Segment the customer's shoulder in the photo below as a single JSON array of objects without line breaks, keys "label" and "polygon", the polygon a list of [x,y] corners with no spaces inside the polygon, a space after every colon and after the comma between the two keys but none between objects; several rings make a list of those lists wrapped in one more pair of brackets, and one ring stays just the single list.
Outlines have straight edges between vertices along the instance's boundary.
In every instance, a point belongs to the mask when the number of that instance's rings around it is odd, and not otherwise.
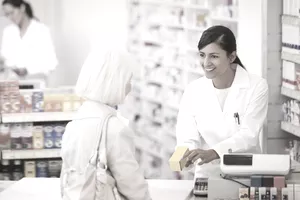
[{"label": "customer's shoulder", "polygon": [[116,136],[117,137],[119,137],[123,135],[126,136],[126,135],[130,135],[132,134],[132,130],[124,120],[118,116],[115,116],[110,118],[108,128],[109,133]]}]

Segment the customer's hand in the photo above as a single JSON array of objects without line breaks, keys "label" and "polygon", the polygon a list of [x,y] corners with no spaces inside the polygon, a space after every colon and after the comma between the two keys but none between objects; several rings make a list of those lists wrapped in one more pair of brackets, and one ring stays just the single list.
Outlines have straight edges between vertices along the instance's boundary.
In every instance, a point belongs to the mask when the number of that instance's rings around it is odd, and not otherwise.
[{"label": "customer's hand", "polygon": [[208,150],[199,149],[195,149],[190,151],[189,151],[185,154],[183,158],[187,158],[187,161],[185,167],[187,167],[192,164],[196,162],[200,157],[201,159],[201,161],[197,164],[200,165],[211,162],[212,161],[219,158],[219,156],[216,152],[216,151],[212,149]]}]

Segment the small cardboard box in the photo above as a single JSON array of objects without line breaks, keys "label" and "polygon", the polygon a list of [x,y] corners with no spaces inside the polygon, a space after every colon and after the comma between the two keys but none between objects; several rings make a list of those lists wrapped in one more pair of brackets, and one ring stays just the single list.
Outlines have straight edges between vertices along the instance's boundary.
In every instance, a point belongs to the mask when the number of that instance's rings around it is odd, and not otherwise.
[{"label": "small cardboard box", "polygon": [[24,173],[25,177],[36,177],[36,165],[35,161],[25,161],[24,166]]},{"label": "small cardboard box", "polygon": [[185,165],[187,160],[182,158],[184,157],[182,156],[186,155],[184,154],[190,150],[186,147],[177,147],[175,151],[169,160],[169,164],[172,171],[182,171],[182,169],[183,169]]},{"label": "small cardboard box", "polygon": [[36,149],[43,149],[44,147],[44,137],[43,126],[34,126],[33,129],[33,148]]}]

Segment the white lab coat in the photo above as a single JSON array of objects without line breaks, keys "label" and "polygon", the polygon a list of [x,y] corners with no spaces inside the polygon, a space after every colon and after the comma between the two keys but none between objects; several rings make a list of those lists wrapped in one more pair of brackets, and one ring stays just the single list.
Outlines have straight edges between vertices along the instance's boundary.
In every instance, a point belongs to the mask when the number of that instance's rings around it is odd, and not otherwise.
[{"label": "white lab coat", "polygon": [[[143,175],[135,158],[134,133],[131,129],[127,127],[120,117],[112,117],[109,121],[107,131],[107,159],[108,169],[116,181],[118,191],[129,200],[149,200],[148,184],[144,178]],[[63,136],[61,154],[63,162],[62,172],[68,168],[74,168],[78,171],[82,171],[87,164],[97,144],[97,126],[99,123],[99,119],[103,118],[109,113],[113,113],[117,116],[116,110],[106,105],[90,101],[86,101],[79,110],[74,120],[67,125],[66,130]],[[73,194],[67,194],[69,189],[65,188],[64,193],[64,199],[68,199]],[[74,187],[83,183],[72,183]],[[67,182],[71,180],[63,180]],[[77,200],[80,197],[76,197]]]},{"label": "white lab coat", "polygon": [[32,19],[23,37],[20,36],[20,29],[15,24],[11,24],[6,27],[3,32],[1,51],[1,55],[4,59],[6,67],[11,67],[26,68],[29,74],[47,74],[49,71],[54,70],[58,63],[56,56],[54,47],[52,41],[50,32],[48,27],[34,19]]},{"label": "white lab coat", "polygon": [[[265,80],[255,75],[250,74],[238,65],[233,83],[229,91],[222,111],[217,97],[215,93],[215,89],[211,80],[203,77],[189,84],[184,93],[181,102],[177,122],[176,130],[177,142],[177,146],[186,146],[190,149],[200,148],[203,149],[214,149],[222,160],[222,154],[230,152],[242,152],[257,153],[261,152],[259,140],[265,118],[266,118],[268,106],[268,86]],[[220,166],[219,168],[220,158],[210,163],[201,166],[196,165],[195,177],[219,176],[220,172]],[[239,113],[240,125],[234,117],[234,113]]]}]

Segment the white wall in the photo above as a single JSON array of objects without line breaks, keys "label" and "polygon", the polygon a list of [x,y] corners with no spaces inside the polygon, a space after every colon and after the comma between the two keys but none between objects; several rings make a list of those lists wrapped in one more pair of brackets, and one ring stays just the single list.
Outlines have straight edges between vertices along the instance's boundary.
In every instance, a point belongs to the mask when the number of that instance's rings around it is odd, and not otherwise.
[{"label": "white wall", "polygon": [[239,57],[249,72],[260,75],[262,75],[262,43],[263,39],[262,24],[263,17],[262,8],[262,0],[239,0],[239,13],[238,34],[237,49]]},{"label": "white wall", "polygon": [[61,0],[60,5],[56,5],[56,7],[60,7],[60,17],[56,21],[56,31],[59,36],[56,42],[58,48],[57,51],[59,55],[59,59],[61,64],[61,67],[53,77],[60,80],[60,84],[75,84],[80,69],[91,47],[94,46],[101,45],[101,40],[107,41],[112,39],[120,42],[120,45],[125,45],[127,37],[127,17],[126,0]]}]

